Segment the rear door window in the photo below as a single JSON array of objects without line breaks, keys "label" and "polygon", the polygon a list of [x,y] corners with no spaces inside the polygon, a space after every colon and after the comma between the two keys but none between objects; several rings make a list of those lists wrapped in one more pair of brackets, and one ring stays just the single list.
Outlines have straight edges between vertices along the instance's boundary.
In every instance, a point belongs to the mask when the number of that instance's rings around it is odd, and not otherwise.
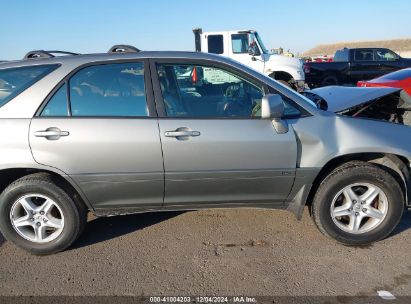
[{"label": "rear door window", "polygon": [[356,61],[374,61],[374,53],[372,49],[364,49],[360,50],[355,50],[355,54],[354,59]]},{"label": "rear door window", "polygon": [[54,70],[59,66],[57,65],[41,65],[39,66],[32,66],[13,68],[8,68],[0,70],[0,107],[4,105],[25,90]]},{"label": "rear door window", "polygon": [[335,55],[333,59],[334,62],[348,62],[349,60],[349,53],[348,49],[343,49],[345,50],[340,50],[336,51]]},{"label": "rear door window", "polygon": [[121,117],[145,117],[149,116],[146,97],[144,77],[144,65],[141,61],[131,63],[119,63],[90,66],[82,69],[72,76],[52,97],[41,113],[41,116],[71,116],[75,117],[80,116]]}]

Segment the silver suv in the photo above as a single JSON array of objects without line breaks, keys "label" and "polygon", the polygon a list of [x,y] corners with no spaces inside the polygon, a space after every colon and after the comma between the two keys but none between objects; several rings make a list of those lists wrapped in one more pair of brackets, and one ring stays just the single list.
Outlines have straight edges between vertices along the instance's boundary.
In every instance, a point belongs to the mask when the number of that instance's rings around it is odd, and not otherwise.
[{"label": "silver suv", "polygon": [[176,52],[141,52],[129,46],[116,46],[107,54],[100,54],[55,56],[52,52],[40,51],[28,53],[25,60],[0,64],[0,192],[0,229],[5,238],[33,254],[49,254],[64,250],[78,238],[86,223],[87,211],[102,216],[161,210],[190,210],[204,208],[246,207],[287,209],[300,218],[305,205],[309,205],[315,223],[322,232],[345,244],[358,245],[370,243],[387,237],[399,222],[405,207],[409,207],[411,144],[409,126],[368,119],[348,117],[319,109],[313,102],[272,79],[229,59],[212,54]]}]

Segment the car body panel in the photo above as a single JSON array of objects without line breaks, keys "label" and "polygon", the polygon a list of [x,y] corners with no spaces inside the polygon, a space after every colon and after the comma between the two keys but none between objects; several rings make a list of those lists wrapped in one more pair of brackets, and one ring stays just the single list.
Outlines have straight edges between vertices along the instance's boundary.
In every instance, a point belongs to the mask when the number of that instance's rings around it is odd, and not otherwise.
[{"label": "car body panel", "polygon": [[33,160],[27,135],[30,124],[30,119],[0,119],[0,159],[1,157],[0,169],[17,168],[23,168],[29,164],[33,164]]},{"label": "car body panel", "polygon": [[303,168],[321,168],[334,158],[345,155],[364,153],[387,153],[402,156],[410,159],[411,141],[402,139],[409,138],[411,129],[407,126],[392,123],[369,119],[357,118],[337,115],[324,111],[324,115],[292,120],[288,121],[292,125],[300,144],[300,153],[297,160],[298,167]]},{"label": "car body panel", "polygon": [[[140,204],[162,206],[164,187],[162,152],[156,119],[114,118],[33,118],[31,124],[29,136],[34,159],[41,164],[57,168],[67,174],[80,186],[95,208],[114,205],[125,206],[132,204]],[[56,127],[67,132],[71,133],[56,140],[49,140],[43,137],[35,137],[34,132],[45,130],[51,127]]]},{"label": "car body panel", "polygon": [[[159,119],[160,131],[164,157],[165,179],[165,204],[175,204],[195,202],[224,202],[265,201],[283,203],[287,197],[293,184],[295,174],[297,150],[296,140],[292,130],[284,134],[277,134],[270,120],[250,119]],[[193,137],[186,140],[181,140],[163,135],[168,131],[172,131],[184,127],[200,132],[200,136]]]},{"label": "car body panel", "polygon": [[358,87],[389,87],[400,88],[404,90],[411,97],[411,68],[407,68],[398,71],[387,74],[381,77],[376,78],[368,81],[359,81],[357,84]]}]

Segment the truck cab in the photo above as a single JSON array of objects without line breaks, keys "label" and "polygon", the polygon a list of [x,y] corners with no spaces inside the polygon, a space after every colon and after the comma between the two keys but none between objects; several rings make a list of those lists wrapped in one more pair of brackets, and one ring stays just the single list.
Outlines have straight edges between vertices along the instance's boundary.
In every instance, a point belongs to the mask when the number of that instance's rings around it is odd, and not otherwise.
[{"label": "truck cab", "polygon": [[215,32],[203,32],[202,29],[194,29],[196,51],[217,54],[231,58],[281,82],[286,85],[299,90],[304,90],[304,74],[302,61],[298,59],[270,53],[266,48],[260,36],[256,31],[252,30],[223,31]]}]

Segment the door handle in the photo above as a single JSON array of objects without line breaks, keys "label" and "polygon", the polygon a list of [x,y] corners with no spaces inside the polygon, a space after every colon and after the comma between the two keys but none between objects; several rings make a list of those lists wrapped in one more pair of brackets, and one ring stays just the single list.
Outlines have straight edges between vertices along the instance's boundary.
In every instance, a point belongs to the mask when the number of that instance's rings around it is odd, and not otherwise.
[{"label": "door handle", "polygon": [[198,131],[167,131],[166,133],[165,131],[165,136],[168,137],[176,137],[191,136],[189,137],[199,136],[200,134],[200,132]]},{"label": "door handle", "polygon": [[44,137],[49,140],[56,140],[63,136],[68,136],[70,132],[66,131],[61,131],[59,128],[51,127],[45,130],[37,131],[34,132],[34,136],[39,137]]},{"label": "door handle", "polygon": [[180,127],[173,131],[167,131],[163,134],[167,137],[173,137],[180,140],[186,140],[192,137],[200,136],[200,132],[198,131],[193,131],[186,127]]}]

